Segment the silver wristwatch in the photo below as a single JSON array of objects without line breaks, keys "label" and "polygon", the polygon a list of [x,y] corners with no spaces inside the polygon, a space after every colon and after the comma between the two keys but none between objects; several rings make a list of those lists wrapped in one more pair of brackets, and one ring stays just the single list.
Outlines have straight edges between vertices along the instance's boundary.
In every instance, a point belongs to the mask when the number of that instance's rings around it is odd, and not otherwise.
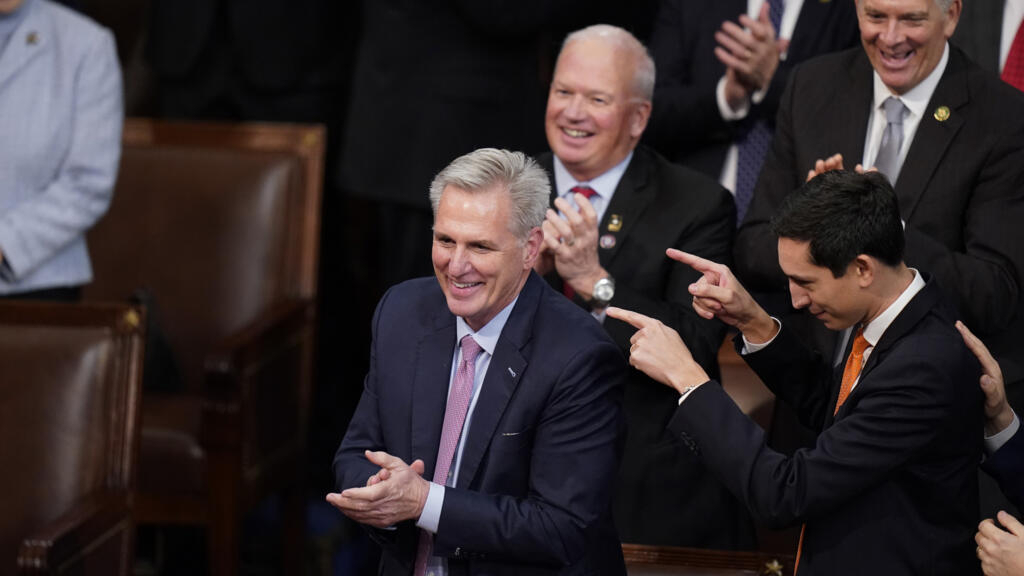
[{"label": "silver wristwatch", "polygon": [[605,277],[598,280],[593,286],[591,304],[595,308],[603,308],[607,307],[614,296],[615,288],[614,280],[610,277]]}]

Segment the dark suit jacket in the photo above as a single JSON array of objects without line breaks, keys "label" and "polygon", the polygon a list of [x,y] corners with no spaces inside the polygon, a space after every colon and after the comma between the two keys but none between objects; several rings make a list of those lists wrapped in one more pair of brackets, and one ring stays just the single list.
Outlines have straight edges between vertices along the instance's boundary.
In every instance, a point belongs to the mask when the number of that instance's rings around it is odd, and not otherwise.
[{"label": "dark suit jacket", "polygon": [[977,466],[982,444],[982,394],[976,382],[981,370],[953,327],[954,316],[934,282],[929,282],[889,326],[865,363],[859,382],[837,414],[833,417],[843,367],[834,370],[829,361],[803,347],[786,326],[766,349],[743,357],[776,394],[796,406],[805,424],[821,431],[815,448],[799,450],[789,458],[766,447],[762,429],[745,417],[717,386],[701,386],[679,407],[670,427],[750,508],[757,520],[781,526],[806,523],[799,574],[841,576],[867,573],[957,575],[978,573],[973,538],[978,521]]},{"label": "dark suit jacket", "polygon": [[147,55],[158,81],[160,113],[175,117],[324,122],[337,115],[329,106],[338,106],[338,92],[346,74],[353,30],[354,0],[175,0],[151,0]]},{"label": "dark suit jacket", "polygon": [[999,66],[999,57],[1005,0],[990,0],[983,2],[967,2],[963,4],[960,19],[951,41],[955,45],[963,49],[966,54],[983,68],[998,75],[1000,73]]},{"label": "dark suit jacket", "polygon": [[[625,574],[621,551],[611,517],[611,494],[622,431],[621,400],[626,361],[595,320],[551,289],[532,272],[503,330],[480,391],[463,452],[457,488],[447,488],[433,552],[448,558],[450,574]],[[456,337],[455,317],[451,314],[435,278],[421,278],[395,286],[382,298],[375,315],[371,362],[363,394],[334,462],[338,489],[363,485],[376,470],[363,456],[364,449],[384,450],[409,462],[419,458],[425,462],[425,477],[432,477],[440,439]],[[393,531],[370,530],[384,549],[382,574],[411,574],[419,531],[410,520]]]},{"label": "dark suit jacket", "polygon": [[[599,226],[599,234],[615,237],[614,247],[598,249],[600,262],[617,282],[612,304],[653,317],[678,331],[702,366],[717,375],[717,352],[724,336],[724,324],[699,318],[693,310],[687,287],[701,276],[692,269],[666,258],[665,249],[671,246],[716,261],[730,262],[735,209],[731,196],[714,181],[694,171],[669,162],[648,148],[638,147],[622,178]],[[748,515],[723,486],[711,477],[696,458],[678,446],[665,431],[677,393],[634,370],[625,394],[627,440],[616,491],[615,520],[623,541],[648,544],[737,548],[753,547],[753,534]],[[618,320],[606,317],[603,324],[623,353],[627,353],[635,328]],[[553,174],[553,156],[549,152],[538,157],[538,162]],[[555,271],[546,278],[560,292],[563,283]],[[613,215],[619,215],[621,229],[614,232],[608,228]],[[558,194],[552,177],[552,200]],[[693,498],[690,489],[701,494],[701,498]],[[577,297],[577,304],[587,306]]]},{"label": "dark suit jacket", "polygon": [[811,57],[857,45],[859,36],[854,3],[842,1],[822,2],[805,0],[794,29],[786,60],[781,62],[764,100],[752,106],[747,118],[740,123],[723,121],[716,102],[715,89],[726,68],[714,55],[715,33],[726,20],[735,21],[747,10],[747,0],[668,0],[661,3],[651,40],[650,49],[657,66],[657,79],[652,116],[645,138],[670,159],[694,167],[718,180],[727,150],[737,138],[743,124],[764,118],[773,127],[780,97],[793,67]]},{"label": "dark suit jacket", "polygon": [[1024,512],[1024,434],[1019,430],[1010,440],[982,463],[982,468],[996,479],[1007,498],[1017,507],[1019,511]]},{"label": "dark suit jacket", "polygon": [[[934,275],[955,298],[963,321],[981,335],[1000,363],[1008,383],[1024,380],[1024,348],[1018,344],[1024,325],[1020,304],[1024,290],[1024,201],[1024,113],[1024,96],[970,62],[961,51],[951,46],[949,62],[916,133],[895,186],[906,227],[906,263]],[[809,61],[793,73],[779,112],[776,135],[745,220],[738,233],[735,248],[736,273],[747,288],[756,292],[777,294],[779,303],[765,305],[780,315],[788,304],[787,282],[778,265],[777,242],[768,223],[787,194],[801,185],[816,159],[842,152],[847,169],[861,162],[872,98],[872,68],[862,49],[858,48]],[[949,119],[939,120],[934,112],[944,105],[949,110]],[[821,349],[831,352],[824,338]]]}]

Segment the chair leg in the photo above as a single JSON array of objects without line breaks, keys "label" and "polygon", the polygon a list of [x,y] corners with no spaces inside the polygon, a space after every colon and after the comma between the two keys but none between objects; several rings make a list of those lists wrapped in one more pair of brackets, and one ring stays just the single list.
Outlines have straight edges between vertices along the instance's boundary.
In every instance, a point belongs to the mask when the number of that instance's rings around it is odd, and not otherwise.
[{"label": "chair leg", "polygon": [[208,465],[209,512],[207,529],[209,576],[236,576],[240,570],[241,528],[241,513],[240,488],[238,483],[241,473],[241,463],[237,454],[223,453],[211,450]]}]

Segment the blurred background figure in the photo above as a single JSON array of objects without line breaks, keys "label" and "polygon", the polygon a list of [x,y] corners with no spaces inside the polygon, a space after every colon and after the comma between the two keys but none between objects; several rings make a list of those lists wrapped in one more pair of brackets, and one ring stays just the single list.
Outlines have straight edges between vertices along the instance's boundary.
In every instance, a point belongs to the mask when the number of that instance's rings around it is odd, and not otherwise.
[{"label": "blurred background figure", "polygon": [[822,2],[811,0],[663,0],[654,23],[650,46],[659,72],[648,141],[671,160],[690,166],[719,180],[736,198],[738,223],[742,221],[775,129],[776,111],[791,70],[801,62],[818,55],[855,46],[857,38],[857,25],[853,1]]},{"label": "blurred background figure", "polygon": [[121,73],[112,34],[91,20],[49,0],[3,0],[0,5],[0,159],[0,295],[5,297],[77,300],[80,286],[93,278],[84,233],[107,211],[117,174],[123,118]]},{"label": "blurred background figure", "polygon": [[1002,79],[1020,90],[1024,90],[1024,0],[992,0],[987,2],[977,1],[969,1],[964,4],[959,25],[952,39],[953,43],[961,48],[983,68],[1000,75]]}]

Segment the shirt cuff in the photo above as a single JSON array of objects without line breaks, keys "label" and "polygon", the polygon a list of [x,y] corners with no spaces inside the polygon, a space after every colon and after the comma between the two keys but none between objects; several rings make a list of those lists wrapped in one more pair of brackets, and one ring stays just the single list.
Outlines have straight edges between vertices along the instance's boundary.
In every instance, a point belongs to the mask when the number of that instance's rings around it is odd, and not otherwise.
[{"label": "shirt cuff", "polygon": [[436,483],[432,482],[429,485],[428,495],[423,509],[419,518],[417,519],[416,526],[433,534],[437,532],[444,498],[445,487]]},{"label": "shirt cuff", "polygon": [[1017,433],[1020,427],[1020,419],[1015,412],[1014,416],[1009,426],[993,436],[985,436],[985,452],[990,455],[994,453],[999,449],[1012,437]]},{"label": "shirt cuff", "polygon": [[771,317],[775,323],[777,329],[775,334],[769,341],[762,343],[751,343],[740,333],[744,345],[741,351],[741,355],[751,354],[761,350],[771,344],[781,331],[781,321],[775,317]]},{"label": "shirt cuff", "polygon": [[733,110],[729,105],[725,97],[725,87],[726,79],[724,75],[719,81],[716,87],[716,101],[723,120],[730,121],[735,121],[744,119],[748,115],[750,108],[750,103],[749,99],[745,100],[743,105],[737,110]]}]

